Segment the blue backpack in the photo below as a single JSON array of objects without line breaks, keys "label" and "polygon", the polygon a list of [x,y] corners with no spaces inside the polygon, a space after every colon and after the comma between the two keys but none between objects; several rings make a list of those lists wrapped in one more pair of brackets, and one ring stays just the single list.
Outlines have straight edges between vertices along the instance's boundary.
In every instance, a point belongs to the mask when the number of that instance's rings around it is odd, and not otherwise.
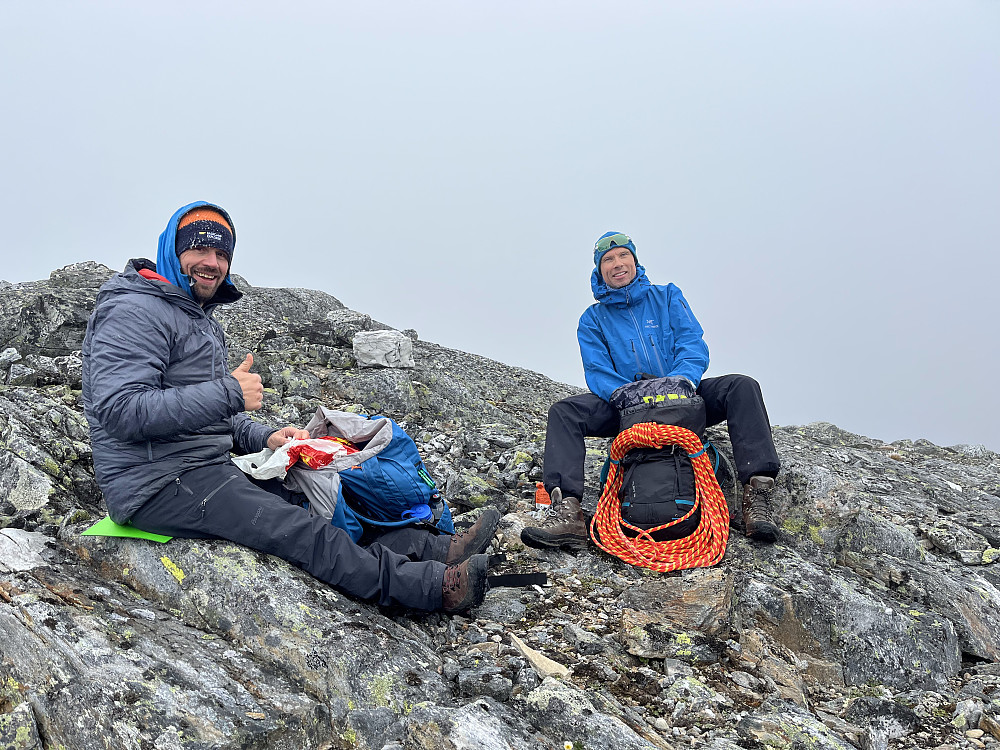
[{"label": "blue backpack", "polygon": [[[449,512],[434,481],[427,471],[414,442],[400,426],[390,418],[374,415],[370,420],[387,420],[391,426],[391,441],[380,452],[357,465],[339,471],[342,491],[348,503],[363,522],[378,526],[396,527],[418,522],[431,523],[436,522],[437,527],[450,532],[454,530]],[[447,529],[441,525],[447,511]]]},{"label": "blue backpack", "polygon": [[366,416],[321,408],[305,427],[312,437],[329,436],[345,438],[361,450],[357,453],[337,457],[325,467],[314,470],[296,464],[290,469],[285,484],[305,492],[314,512],[331,519],[331,523],[345,529],[356,542],[362,535],[364,525],[389,528],[421,524],[449,533],[455,532],[451,513],[426,468],[412,439],[394,420],[383,416]]}]

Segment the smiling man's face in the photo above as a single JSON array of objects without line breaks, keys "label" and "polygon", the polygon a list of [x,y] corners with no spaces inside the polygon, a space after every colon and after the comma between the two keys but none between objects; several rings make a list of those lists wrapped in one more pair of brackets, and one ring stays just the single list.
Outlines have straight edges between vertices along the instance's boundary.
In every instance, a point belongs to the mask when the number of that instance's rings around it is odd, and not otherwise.
[{"label": "smiling man's face", "polygon": [[184,251],[180,254],[179,259],[182,273],[188,276],[193,283],[192,290],[197,301],[203,305],[211,299],[227,276],[229,268],[229,262],[225,252],[214,248],[204,247],[195,247]]},{"label": "smiling man's face", "polygon": [[636,267],[634,258],[628,247],[616,247],[609,250],[601,257],[600,268],[602,276],[606,284],[613,289],[621,288],[629,284],[636,277]]}]

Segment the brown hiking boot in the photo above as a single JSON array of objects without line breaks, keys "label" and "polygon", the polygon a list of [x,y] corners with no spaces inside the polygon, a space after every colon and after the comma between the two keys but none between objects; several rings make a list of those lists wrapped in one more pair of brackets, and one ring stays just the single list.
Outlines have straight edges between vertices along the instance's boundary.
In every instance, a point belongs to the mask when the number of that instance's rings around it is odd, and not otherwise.
[{"label": "brown hiking boot", "polygon": [[744,488],[742,503],[742,515],[746,536],[756,540],[771,543],[778,539],[779,533],[772,516],[771,497],[774,487],[774,478],[762,476],[753,476]]},{"label": "brown hiking boot", "polygon": [[545,521],[537,527],[525,527],[521,533],[521,540],[525,545],[536,548],[552,548],[581,549],[586,547],[589,537],[586,523],[579,499],[569,496],[563,497],[561,489],[555,488],[551,493],[551,508]]},{"label": "brown hiking boot", "polygon": [[478,554],[457,565],[450,565],[445,569],[442,585],[442,610],[447,613],[457,613],[464,612],[482,603],[487,589],[488,578],[487,574],[488,562],[488,555]]},{"label": "brown hiking boot", "polygon": [[500,513],[496,508],[491,507],[484,510],[474,524],[468,529],[452,536],[445,564],[452,565],[460,563],[477,554],[484,552],[488,547],[495,534],[500,518]]}]

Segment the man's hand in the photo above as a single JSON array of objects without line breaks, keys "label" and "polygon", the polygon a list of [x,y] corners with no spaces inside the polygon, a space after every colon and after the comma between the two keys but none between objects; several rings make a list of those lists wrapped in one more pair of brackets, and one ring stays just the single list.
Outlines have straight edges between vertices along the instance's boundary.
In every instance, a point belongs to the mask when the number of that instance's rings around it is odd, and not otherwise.
[{"label": "man's hand", "polygon": [[262,381],[260,375],[250,372],[253,362],[253,355],[248,353],[242,363],[230,374],[237,379],[241,389],[245,404],[245,411],[256,411],[262,407],[263,395]]},{"label": "man's hand", "polygon": [[272,450],[276,450],[286,443],[292,440],[302,440],[311,438],[309,434],[306,430],[296,428],[292,426],[287,426],[272,433],[267,440],[267,447]]}]

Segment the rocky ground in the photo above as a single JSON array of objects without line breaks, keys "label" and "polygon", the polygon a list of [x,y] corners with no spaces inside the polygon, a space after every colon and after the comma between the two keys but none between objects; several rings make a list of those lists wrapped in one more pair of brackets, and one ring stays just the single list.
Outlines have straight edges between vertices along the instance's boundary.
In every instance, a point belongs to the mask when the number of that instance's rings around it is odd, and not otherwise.
[{"label": "rocky ground", "polygon": [[[540,477],[547,406],[575,390],[524,370],[420,341],[414,331],[367,336],[389,328],[319,292],[253,288],[238,279],[248,298],[219,314],[228,332],[234,364],[251,350],[268,389],[261,419],[274,424],[305,423],[318,406],[388,414],[406,426],[463,524],[489,504],[505,514],[494,550],[504,571],[546,571],[548,585],[490,590],[483,605],[466,617],[389,612],[349,599],[280,560],[223,542],[175,540],[167,544],[80,535],[103,511],[93,472],[80,399],[80,341],[97,288],[111,271],[90,262],[58,270],[47,281],[0,286],[0,748],[562,748],[567,741],[577,748],[1000,748],[1000,576],[1000,459],[980,446],[938,447],[924,441],[885,444],[821,423],[773,430],[784,466],[776,493],[783,537],[772,547],[749,542],[735,530],[720,566],[663,575],[630,567],[592,547],[579,553],[539,552],[520,545],[519,529],[532,522],[534,482]],[[587,507],[593,510],[605,445],[595,440],[588,453]],[[709,435],[725,454],[730,450],[724,429]],[[354,347],[368,336],[384,348],[374,353]]]}]

